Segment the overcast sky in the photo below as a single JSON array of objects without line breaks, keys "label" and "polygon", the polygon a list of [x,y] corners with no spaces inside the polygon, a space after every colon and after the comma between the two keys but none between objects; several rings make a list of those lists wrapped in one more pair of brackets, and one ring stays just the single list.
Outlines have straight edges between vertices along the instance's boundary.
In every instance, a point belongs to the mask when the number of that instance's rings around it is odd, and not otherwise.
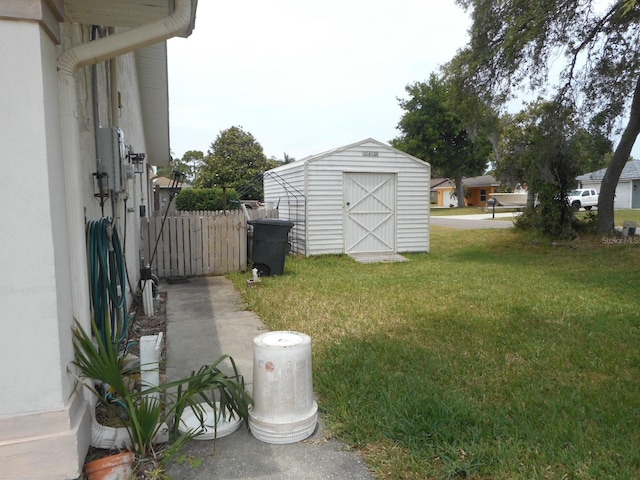
[{"label": "overcast sky", "polygon": [[387,142],[398,135],[396,126],[402,114],[397,98],[406,98],[405,86],[416,81],[423,81],[451,58],[467,42],[468,15],[451,0],[325,0],[321,2],[294,0],[244,0],[228,1],[200,0],[198,4],[195,30],[188,39],[176,38],[168,41],[171,148],[174,156],[182,157],[187,150],[206,151],[221,131],[233,126],[239,126],[251,133],[262,146],[267,157],[283,159],[284,153],[297,159],[369,138]]}]

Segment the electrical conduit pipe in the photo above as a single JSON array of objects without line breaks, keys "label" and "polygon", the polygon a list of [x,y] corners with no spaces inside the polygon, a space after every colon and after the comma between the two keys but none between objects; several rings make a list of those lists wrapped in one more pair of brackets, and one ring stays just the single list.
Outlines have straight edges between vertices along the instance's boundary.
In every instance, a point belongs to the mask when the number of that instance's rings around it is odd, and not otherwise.
[{"label": "electrical conduit pipe", "polygon": [[[159,386],[160,382],[160,375],[159,362],[161,354],[163,342],[163,332],[156,335],[145,335],[140,338],[140,367],[142,388],[147,389]],[[154,392],[147,395],[149,398],[153,398],[159,402],[159,392]]]}]

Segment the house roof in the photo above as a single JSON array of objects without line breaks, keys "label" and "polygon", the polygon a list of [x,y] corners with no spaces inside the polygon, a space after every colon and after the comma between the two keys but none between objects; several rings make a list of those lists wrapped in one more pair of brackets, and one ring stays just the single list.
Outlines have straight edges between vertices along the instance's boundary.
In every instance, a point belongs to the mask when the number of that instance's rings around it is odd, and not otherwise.
[{"label": "house roof", "polygon": [[170,152],[168,81],[167,54],[166,41],[142,49],[135,52],[136,65],[139,85],[141,110],[143,121],[147,160],[150,164],[158,166],[168,166],[171,159]]},{"label": "house roof", "polygon": [[463,186],[468,187],[474,187],[495,186],[499,186],[500,184],[493,176],[489,175],[481,175],[483,176],[469,177],[463,179]]},{"label": "house roof", "polygon": [[[482,175],[482,176],[463,178],[463,187],[481,187],[500,186],[500,184],[492,175]],[[431,189],[435,189],[454,188],[454,181],[448,178],[443,178],[439,179],[431,179]]]},{"label": "house roof", "polygon": [[[172,184],[173,180],[169,178],[160,176],[161,177],[154,177],[152,180],[153,184],[159,188],[169,188]],[[176,187],[180,188],[184,188],[185,184],[178,182],[176,186]]]},{"label": "house roof", "polygon": [[431,189],[437,188],[440,187],[446,187],[451,186],[451,182],[449,178],[432,178],[431,181]]},{"label": "house roof", "polygon": [[[634,160],[626,163],[620,176],[619,181],[624,181],[629,180],[640,179],[640,160]],[[604,168],[599,170],[582,175],[577,177],[577,181],[602,181],[607,170],[608,169]]]},{"label": "house roof", "polygon": [[[167,56],[166,40],[135,52],[136,65],[140,95],[147,159],[150,164],[158,166],[168,166],[171,159],[170,152],[168,84]],[[164,18],[173,13],[174,0],[156,0],[152,1],[132,0],[65,0],[65,14],[70,22],[88,25],[99,25],[122,28],[135,28]],[[194,29],[197,4],[197,0],[191,0],[191,16],[189,24],[180,36],[188,37]]]},{"label": "house roof", "polygon": [[[173,12],[174,0],[155,0],[151,1],[133,0],[65,0],[65,14],[71,23],[77,23],[87,25],[96,25],[133,28],[162,19],[168,16]],[[189,26],[180,36],[187,37],[191,34],[195,24],[195,14],[197,6],[197,0],[191,0],[191,18]]]},{"label": "house roof", "polygon": [[369,144],[375,144],[375,146],[382,147],[388,150],[393,151],[422,164],[429,165],[427,162],[394,148],[389,145],[371,138],[367,138],[358,142],[326,151],[321,153],[309,156],[303,158],[287,164],[279,166],[269,171],[282,171],[300,166],[301,164],[314,162],[341,152]]}]

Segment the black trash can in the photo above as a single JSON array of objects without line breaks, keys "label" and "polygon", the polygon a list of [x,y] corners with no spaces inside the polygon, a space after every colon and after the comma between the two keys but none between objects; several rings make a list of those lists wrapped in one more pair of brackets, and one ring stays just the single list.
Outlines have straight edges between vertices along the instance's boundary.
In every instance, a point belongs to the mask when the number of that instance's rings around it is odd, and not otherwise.
[{"label": "black trash can", "polygon": [[256,268],[261,276],[280,275],[284,272],[285,257],[289,250],[288,234],[294,224],[293,222],[284,220],[263,218],[265,219],[259,219],[249,220],[248,224],[253,226],[253,233],[251,241],[250,259],[252,260],[253,268]]}]

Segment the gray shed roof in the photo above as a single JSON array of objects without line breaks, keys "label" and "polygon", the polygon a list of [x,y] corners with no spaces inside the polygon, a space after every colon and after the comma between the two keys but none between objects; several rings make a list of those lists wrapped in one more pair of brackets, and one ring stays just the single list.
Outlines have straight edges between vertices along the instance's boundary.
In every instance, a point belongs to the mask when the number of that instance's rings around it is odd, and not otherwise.
[{"label": "gray shed roof", "polygon": [[[640,160],[634,160],[626,163],[620,177],[619,181],[631,180],[636,179],[640,179]],[[577,181],[602,181],[606,172],[606,168],[604,168],[599,170],[582,175],[577,177]]]},{"label": "gray shed roof", "polygon": [[278,166],[268,172],[275,171],[280,172],[292,168],[296,168],[302,164],[314,162],[331,156],[337,153],[361,146],[368,144],[374,144],[387,150],[396,152],[407,158],[424,165],[429,165],[428,162],[401,151],[389,145],[372,138],[368,138],[355,143],[333,149],[317,154],[308,156],[290,163]]}]

